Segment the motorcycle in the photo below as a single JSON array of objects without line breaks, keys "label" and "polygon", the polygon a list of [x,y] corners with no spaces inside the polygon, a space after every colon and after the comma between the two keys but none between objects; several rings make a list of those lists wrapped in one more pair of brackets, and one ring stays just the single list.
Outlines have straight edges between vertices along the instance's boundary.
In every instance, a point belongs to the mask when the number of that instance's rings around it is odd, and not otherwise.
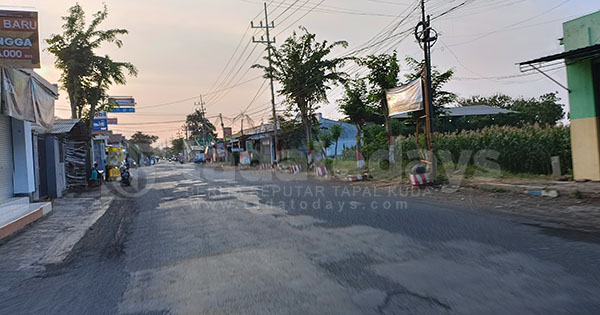
[{"label": "motorcycle", "polygon": [[131,184],[131,176],[128,168],[124,166],[122,166],[120,172],[121,170],[121,185],[126,186],[130,186]]}]

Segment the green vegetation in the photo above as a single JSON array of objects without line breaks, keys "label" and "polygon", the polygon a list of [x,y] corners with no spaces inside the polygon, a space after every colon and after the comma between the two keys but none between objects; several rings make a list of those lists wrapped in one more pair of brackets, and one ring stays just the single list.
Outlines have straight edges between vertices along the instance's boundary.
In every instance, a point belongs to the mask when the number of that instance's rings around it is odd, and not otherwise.
[{"label": "green vegetation", "polygon": [[[559,156],[561,160],[561,165],[568,173],[572,164],[571,157],[570,132],[569,127],[554,126],[542,127],[529,125],[524,127],[504,127],[492,126],[480,130],[449,133],[435,133],[434,138],[439,169],[438,176],[443,177],[458,170],[457,162],[465,164],[464,175],[468,176],[537,178],[548,178],[552,171],[551,156]],[[416,136],[400,137],[396,140],[396,154],[397,160],[403,160],[404,169],[397,169],[387,170],[386,159],[387,154],[385,132],[381,125],[376,128],[367,128],[365,132],[365,138],[376,139],[367,143],[363,151],[367,159],[369,170],[374,171],[379,170],[391,173],[397,173],[393,176],[405,176],[411,164],[419,159]],[[350,161],[354,159],[354,148],[347,148],[341,155],[341,160]],[[425,140],[422,134],[419,140],[419,148],[425,148]],[[341,161],[333,166],[345,166]]]},{"label": "green vegetation", "polygon": [[327,102],[327,91],[331,89],[331,85],[343,81],[344,73],[336,71],[345,63],[346,58],[328,58],[332,50],[338,46],[347,47],[347,41],[338,41],[330,44],[326,41],[318,42],[315,34],[311,34],[305,27],[299,27],[304,33],[299,35],[295,32],[277,49],[272,49],[271,55],[264,58],[270,62],[270,66],[256,65],[252,67],[263,69],[265,73],[265,78],[272,78],[280,83],[281,89],[277,92],[286,97],[288,111],[299,114],[305,133],[307,148],[312,148],[314,114],[320,103]]},{"label": "green vegetation", "polygon": [[[571,166],[570,128],[556,126],[550,127],[528,126],[521,127],[489,127],[476,131],[465,131],[457,133],[435,134],[434,138],[438,159],[441,151],[449,151],[453,162],[457,162],[464,151],[469,150],[474,153],[474,157],[470,159],[469,164],[477,163],[475,154],[487,150],[491,154],[479,162],[479,167],[486,168],[486,161],[497,164],[501,170],[513,173],[548,174],[552,173],[551,156],[559,156],[563,167],[567,168]],[[404,153],[417,148],[416,139],[412,136],[399,138],[397,142],[402,146]]]},{"label": "green vegetation", "polygon": [[63,34],[52,34],[45,42],[50,46],[46,49],[56,57],[55,66],[62,71],[60,81],[62,86],[67,92],[69,98],[72,118],[83,118],[88,121],[90,134],[92,127],[92,118],[97,110],[107,110],[111,105],[106,102],[108,89],[114,84],[122,85],[126,83],[126,73],[131,76],[137,76],[137,70],[131,63],[114,61],[108,56],[97,56],[95,50],[99,48],[105,43],[114,43],[118,48],[122,47],[122,42],[118,37],[129,32],[124,29],[99,30],[98,28],[108,15],[107,6],[93,15],[93,19],[86,28],[85,13],[80,5],[76,4],[69,9],[69,15],[64,17]]}]

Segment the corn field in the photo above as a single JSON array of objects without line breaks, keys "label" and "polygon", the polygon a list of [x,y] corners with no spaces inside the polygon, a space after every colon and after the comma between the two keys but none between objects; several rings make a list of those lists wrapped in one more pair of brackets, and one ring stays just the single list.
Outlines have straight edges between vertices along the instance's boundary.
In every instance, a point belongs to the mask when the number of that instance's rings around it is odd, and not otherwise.
[{"label": "corn field", "polygon": [[[537,126],[515,127],[500,127],[495,126],[473,131],[465,131],[457,133],[434,134],[435,151],[445,150],[450,152],[455,163],[459,160],[462,150],[469,150],[476,152],[483,150],[492,150],[499,154],[496,161],[500,166],[502,171],[506,171],[514,173],[545,174],[552,174],[551,157],[559,155],[563,173],[570,173],[572,165],[570,138],[570,128],[557,126],[541,128]],[[406,152],[416,149],[417,145],[414,136],[397,138],[397,144],[402,147],[403,159],[408,159]],[[419,138],[421,147],[424,147],[424,137]]]}]

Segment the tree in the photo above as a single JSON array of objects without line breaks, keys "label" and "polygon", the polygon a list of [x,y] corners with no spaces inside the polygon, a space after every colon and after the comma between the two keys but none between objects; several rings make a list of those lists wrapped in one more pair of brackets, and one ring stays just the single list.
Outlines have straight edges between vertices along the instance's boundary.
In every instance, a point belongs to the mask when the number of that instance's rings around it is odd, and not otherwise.
[{"label": "tree", "polygon": [[105,43],[113,43],[119,48],[123,47],[119,36],[129,33],[124,29],[98,30],[99,25],[107,18],[108,11],[106,6],[93,15],[93,19],[86,28],[85,13],[78,3],[69,9],[69,15],[62,18],[66,22],[63,26],[63,34],[52,34],[45,42],[50,46],[46,49],[56,57],[55,64],[58,69],[62,70],[60,81],[69,96],[72,118],[83,118],[85,108],[88,108],[89,125],[91,129],[94,114],[97,108],[98,103],[105,99],[108,88],[113,84],[126,84],[125,70],[132,76],[137,76],[137,70],[131,63],[114,61],[107,56],[96,56],[94,50],[100,47]]},{"label": "tree", "polygon": [[186,124],[188,129],[191,133],[192,138],[201,136],[205,136],[216,137],[216,128],[206,117],[204,112],[198,109],[197,109],[191,114],[187,115],[186,120]]},{"label": "tree", "polygon": [[363,79],[357,79],[346,82],[345,87],[345,93],[342,99],[338,100],[338,104],[340,109],[346,117],[347,120],[355,125],[357,130],[356,139],[357,168],[364,168],[364,160],[362,157],[361,138],[363,127],[366,121],[368,121],[376,114],[374,109],[368,105],[368,95],[366,83]]},{"label": "tree", "polygon": [[543,126],[551,126],[556,125],[559,121],[565,117],[564,106],[561,101],[556,92],[544,94],[537,98],[513,98],[509,96],[501,94],[497,94],[489,97],[475,96],[458,100],[458,104],[462,106],[485,105],[516,111],[518,113],[510,114],[501,114],[491,118],[469,118],[466,122],[467,116],[461,122],[470,126],[459,126],[466,129],[473,126],[480,128],[491,125],[499,125],[520,126],[536,124]]},{"label": "tree", "polygon": [[335,143],[335,152],[334,157],[337,157],[338,143],[339,138],[340,138],[343,131],[343,127],[342,126],[338,124],[335,124],[330,127],[330,131],[332,138]]},{"label": "tree", "polygon": [[106,100],[108,96],[107,92],[112,84],[117,84],[122,85],[126,84],[126,77],[123,70],[127,71],[130,76],[137,76],[137,70],[133,64],[126,62],[115,62],[108,56],[93,56],[92,68],[90,76],[91,85],[87,87],[86,99],[89,106],[89,130],[92,131],[93,118],[97,110],[108,110],[115,105],[105,103],[97,107],[102,100]]},{"label": "tree", "polygon": [[321,131],[318,135],[322,148],[323,153],[325,157],[327,156],[326,151],[326,149],[330,147],[332,144],[334,140],[332,133],[328,131]]},{"label": "tree", "polygon": [[154,153],[154,149],[150,146],[158,140],[157,136],[145,134],[139,131],[138,131],[132,135],[130,139],[130,141],[138,147],[141,152],[148,156],[152,155]]},{"label": "tree", "polygon": [[388,136],[389,156],[389,162],[393,164],[395,162],[394,155],[394,146],[391,122],[389,116],[389,110],[386,98],[386,90],[398,86],[398,76],[400,71],[400,67],[397,58],[397,53],[395,52],[392,54],[370,55],[363,59],[359,60],[359,65],[365,66],[369,71],[367,77],[370,87],[369,100],[377,105],[377,110],[384,118],[385,125]]},{"label": "tree", "polygon": [[174,154],[178,154],[184,151],[184,139],[182,138],[176,138],[178,139],[173,139],[171,142],[172,147],[172,151]]},{"label": "tree", "polygon": [[280,94],[285,96],[289,111],[298,112],[305,130],[307,150],[309,154],[313,146],[312,139],[313,130],[312,126],[314,113],[320,102],[327,102],[326,92],[330,89],[330,85],[343,80],[343,74],[337,71],[338,67],[342,66],[346,58],[339,58],[327,59],[333,48],[338,46],[347,47],[347,41],[338,41],[330,44],[326,41],[316,42],[316,35],[308,32],[306,28],[299,27],[304,33],[299,35],[295,32],[277,49],[273,49],[270,60],[266,56],[265,58],[272,66],[256,65],[252,67],[263,69],[265,73],[265,78],[272,78],[281,84]]},{"label": "tree", "polygon": [[[446,84],[451,80],[454,74],[454,70],[450,69],[443,72],[440,72],[436,66],[433,66],[431,72],[432,98],[432,102],[435,109],[434,115],[438,117],[444,106],[455,102],[457,98],[456,94],[443,89]],[[414,80],[422,76],[424,65],[424,61],[418,61],[411,57],[406,57],[405,61],[411,70],[412,71],[405,75],[406,83]]]}]

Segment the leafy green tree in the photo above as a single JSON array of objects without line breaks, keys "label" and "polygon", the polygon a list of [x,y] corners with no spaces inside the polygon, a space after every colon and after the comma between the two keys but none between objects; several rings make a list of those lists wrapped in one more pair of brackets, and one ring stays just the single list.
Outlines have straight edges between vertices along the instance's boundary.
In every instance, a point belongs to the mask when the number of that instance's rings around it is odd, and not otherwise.
[{"label": "leafy green tree", "polygon": [[102,57],[95,54],[95,49],[99,48],[105,43],[114,43],[118,48],[122,47],[122,42],[118,36],[128,34],[128,30],[123,29],[98,30],[99,25],[107,18],[108,12],[106,5],[102,10],[95,13],[91,22],[86,26],[85,13],[80,5],[76,4],[68,10],[68,16],[61,18],[65,21],[62,34],[52,34],[45,42],[50,46],[46,49],[56,57],[55,66],[62,71],[60,80],[69,97],[72,118],[83,118],[84,111],[87,107],[87,117],[91,129],[93,115],[97,109],[98,103],[105,99],[108,88],[113,84],[126,84],[125,70],[132,76],[137,75],[137,70],[131,63],[123,62],[116,62],[107,56]]},{"label": "leafy green tree", "polygon": [[329,131],[321,131],[318,136],[324,152],[326,152],[326,149],[330,147],[333,143],[334,139],[332,133]]},{"label": "leafy green tree", "polygon": [[[457,94],[447,91],[443,87],[450,81],[454,75],[454,70],[450,69],[443,72],[439,71],[436,66],[432,66],[431,75],[433,102],[432,102],[435,109],[435,116],[438,117],[444,106],[453,103],[457,100]],[[414,80],[421,76],[424,68],[424,61],[418,61],[411,57],[406,57],[405,61],[410,69],[410,73],[405,74],[406,83]]]},{"label": "leafy green tree", "polygon": [[203,136],[210,136],[215,138],[217,134],[216,131],[216,127],[206,118],[205,113],[198,109],[197,109],[191,114],[187,115],[186,120],[186,124],[188,129],[191,133],[192,138]]},{"label": "leafy green tree", "polygon": [[130,139],[130,141],[138,147],[140,151],[146,155],[146,156],[150,156],[154,154],[154,149],[152,148],[152,144],[154,144],[158,139],[158,137],[153,135],[149,135],[139,131],[138,131],[132,135]]},{"label": "leafy green tree", "polygon": [[386,90],[396,87],[399,82],[398,78],[400,70],[400,66],[397,59],[397,52],[391,54],[371,55],[358,61],[359,65],[365,66],[369,71],[366,77],[370,87],[369,99],[372,103],[376,104],[378,112],[383,116],[388,137],[389,155],[389,162],[394,164],[394,145],[391,122],[389,116],[389,110],[386,98]]},{"label": "leafy green tree", "polygon": [[335,142],[335,152],[334,157],[337,157],[338,145],[339,138],[341,137],[343,130],[343,129],[342,125],[337,124],[330,126],[330,132],[334,142]]},{"label": "leafy green tree", "polygon": [[171,141],[171,149],[174,154],[176,154],[180,153],[184,151],[184,139],[182,138],[176,138]]},{"label": "leafy green tree", "polygon": [[92,121],[91,117],[94,117],[96,110],[108,110],[114,105],[100,101],[108,99],[108,91],[111,85],[116,84],[122,85],[126,84],[126,76],[124,70],[126,70],[130,76],[137,76],[137,69],[133,64],[126,62],[115,62],[108,56],[94,56],[93,59],[91,72],[89,76],[90,85],[86,89],[86,99],[89,106],[89,114],[90,120],[89,127],[91,132],[92,125]]},{"label": "leafy green tree", "polygon": [[[338,41],[330,44],[326,41],[318,42],[315,35],[308,32],[306,28],[300,27],[303,33],[299,35],[295,32],[277,49],[273,49],[270,59],[272,66],[256,65],[252,67],[263,69],[265,73],[265,78],[272,78],[280,83],[281,89],[277,92],[286,97],[289,111],[299,113],[305,131],[307,148],[309,152],[312,147],[313,124],[314,116],[320,102],[327,102],[327,93],[331,85],[343,80],[344,75],[337,70],[347,58],[327,58],[333,49],[338,46],[347,47],[347,41]],[[269,62],[269,57],[264,58]]]},{"label": "leafy green tree", "polygon": [[363,79],[356,79],[346,82],[344,96],[338,102],[339,108],[346,117],[347,120],[355,125],[357,129],[356,140],[357,166],[360,168],[364,167],[364,163],[358,157],[362,155],[361,138],[364,124],[368,121],[372,121],[376,115],[376,111],[368,103],[368,93],[366,83]]},{"label": "leafy green tree", "polygon": [[517,112],[513,114],[501,114],[494,117],[465,117],[456,121],[457,128],[462,129],[478,129],[492,125],[498,125],[521,126],[537,124],[541,126],[554,126],[565,117],[564,105],[559,103],[561,101],[556,92],[544,94],[537,98],[525,98],[521,97],[516,99],[506,95],[498,94],[489,97],[475,96],[458,100],[458,104],[462,106],[485,105],[511,110]]}]

